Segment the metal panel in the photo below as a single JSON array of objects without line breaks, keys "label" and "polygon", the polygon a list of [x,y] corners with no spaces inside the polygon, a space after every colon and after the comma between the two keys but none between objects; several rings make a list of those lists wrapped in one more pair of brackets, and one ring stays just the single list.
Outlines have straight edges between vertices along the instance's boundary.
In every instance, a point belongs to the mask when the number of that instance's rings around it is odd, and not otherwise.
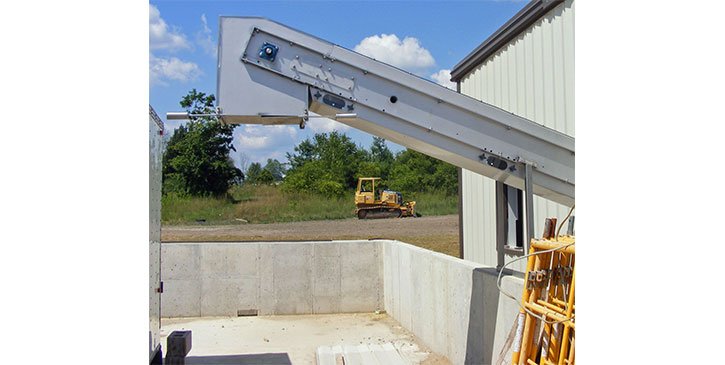
[{"label": "metal panel", "polygon": [[[271,21],[257,18],[222,18],[219,102],[223,121],[227,123],[303,123],[308,110],[324,115],[353,112],[357,117],[344,119],[340,122],[479,173],[518,188],[523,188],[523,163],[534,163],[533,190],[537,195],[567,204],[574,201],[574,141],[571,137],[488,104],[477,101],[393,67]],[[259,52],[269,46],[278,51],[272,58]],[[273,114],[276,118],[264,118],[266,113]]]},{"label": "metal panel", "polygon": [[[461,79],[460,88],[462,93],[491,104],[571,136],[575,136],[574,109],[574,0],[567,0],[550,11],[506,45]],[[461,189],[464,203],[463,236],[465,259],[492,266],[499,265],[496,254],[495,182],[488,178],[464,169]],[[534,200],[534,235],[539,238],[543,232],[543,222],[546,217],[558,217],[560,222],[568,212],[570,208],[536,196]],[[525,271],[525,259],[511,266],[514,270]],[[513,256],[506,255],[504,260],[509,261]]]},{"label": "metal panel", "polygon": [[[249,42],[257,40],[261,37],[253,37],[256,18],[250,18],[245,22],[233,17],[220,17],[220,25],[217,94],[222,113],[228,115],[245,115],[250,110],[255,110],[256,114],[302,115],[306,109],[308,93],[305,86],[290,79],[265,77],[267,72],[258,68],[245,66],[239,59],[252,55],[243,54]],[[288,118],[259,118],[255,122],[261,124],[288,124],[297,122]],[[283,58],[287,49],[283,48],[279,50],[278,58]],[[224,121],[230,123],[238,122],[234,117],[226,117]],[[258,62],[268,62],[263,59]],[[268,64],[280,64],[270,62]]]},{"label": "metal panel", "polygon": [[508,45],[512,39],[534,23],[543,15],[564,0],[533,0],[522,9],[454,67],[451,71],[451,81],[457,82],[468,73],[470,72],[502,47]]},{"label": "metal panel", "polygon": [[497,262],[496,237],[496,206],[495,181],[464,169],[462,173],[463,208],[462,212],[463,220],[464,259],[477,262],[491,266],[496,266]]},{"label": "metal panel", "polygon": [[161,228],[160,221],[161,217],[162,157],[162,149],[164,125],[153,109],[149,106],[149,349],[150,359],[153,358],[160,345],[160,294],[157,290],[160,286],[160,242]]}]

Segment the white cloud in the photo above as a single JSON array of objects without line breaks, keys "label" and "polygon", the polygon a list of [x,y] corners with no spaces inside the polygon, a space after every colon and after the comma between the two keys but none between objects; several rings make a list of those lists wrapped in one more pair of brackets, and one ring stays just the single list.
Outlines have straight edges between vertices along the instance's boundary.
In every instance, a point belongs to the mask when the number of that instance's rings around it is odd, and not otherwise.
[{"label": "white cloud", "polygon": [[421,46],[417,38],[409,37],[405,37],[402,41],[394,34],[383,34],[381,35],[373,35],[362,40],[359,44],[354,47],[354,51],[413,73],[422,71],[435,65],[435,60],[429,51]]},{"label": "white cloud", "polygon": [[269,136],[251,136],[239,135],[240,144],[243,148],[248,149],[252,149],[252,150],[264,148],[268,146],[269,142]]},{"label": "white cloud", "polygon": [[150,54],[150,81],[152,85],[157,84],[165,85],[167,81],[175,81],[186,82],[194,80],[202,74],[200,67],[196,64],[192,62],[185,62],[175,57],[167,58],[156,57],[152,54]]},{"label": "white cloud", "polygon": [[340,131],[340,132],[348,130],[351,128],[350,126],[343,124],[331,119],[325,118],[311,118],[306,125],[316,133],[328,133],[334,131]]},{"label": "white cloud", "polygon": [[201,14],[201,18],[203,29],[196,34],[196,41],[199,46],[204,50],[204,52],[213,57],[217,57],[217,44],[213,41],[212,37],[212,33],[208,25],[207,20],[205,14]]},{"label": "white cloud", "polygon": [[182,49],[190,49],[191,46],[185,36],[176,29],[170,29],[166,22],[161,18],[160,13],[157,7],[149,3],[150,14],[149,23],[149,44],[151,50],[162,50],[174,51]]},{"label": "white cloud", "polygon": [[456,83],[450,81],[451,77],[450,72],[452,70],[443,69],[429,76],[437,83],[452,90],[456,90]]},{"label": "white cloud", "polygon": [[244,125],[235,129],[234,136],[234,141],[235,147],[239,152],[248,155],[251,162],[266,162],[266,158],[274,158],[281,159],[285,156],[285,152],[291,152],[297,141],[297,126],[285,125],[261,126],[263,125]]}]

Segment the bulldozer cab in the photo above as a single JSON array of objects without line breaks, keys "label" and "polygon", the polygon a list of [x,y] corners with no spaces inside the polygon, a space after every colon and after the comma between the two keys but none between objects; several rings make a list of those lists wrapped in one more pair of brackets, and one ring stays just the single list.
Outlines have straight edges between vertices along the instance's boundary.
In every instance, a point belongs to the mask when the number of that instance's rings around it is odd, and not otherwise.
[{"label": "bulldozer cab", "polygon": [[355,196],[355,204],[373,204],[375,200],[376,179],[377,181],[381,178],[359,178],[358,182],[357,189]]}]

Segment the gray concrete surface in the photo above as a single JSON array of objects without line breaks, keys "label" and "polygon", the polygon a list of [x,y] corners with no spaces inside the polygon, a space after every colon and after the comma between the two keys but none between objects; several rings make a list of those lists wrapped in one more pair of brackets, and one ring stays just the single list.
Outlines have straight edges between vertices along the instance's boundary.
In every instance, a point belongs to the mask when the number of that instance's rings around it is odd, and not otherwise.
[{"label": "gray concrete surface", "polygon": [[[455,364],[490,364],[495,362],[518,312],[518,305],[514,301],[499,294],[496,283],[498,273],[496,269],[427,250],[397,241],[383,241],[384,279],[384,298],[386,311],[405,327],[409,329],[434,351],[444,355]],[[520,299],[523,283],[521,279],[508,276],[502,279],[502,288]]]},{"label": "gray concrete surface", "polygon": [[[162,243],[162,279],[165,283],[162,298],[162,317],[181,317],[236,316],[239,311],[256,311],[261,315],[373,312],[381,308],[434,351],[445,356],[455,364],[490,364],[495,362],[518,313],[518,306],[516,302],[500,294],[496,286],[497,269],[431,251],[397,241],[365,241],[278,242],[260,243]],[[502,282],[502,288],[519,299],[524,282],[520,278],[505,276]]]},{"label": "gray concrete surface", "polygon": [[438,355],[434,354],[411,333],[386,314],[354,314],[296,315],[249,317],[206,317],[162,319],[162,343],[166,345],[166,338],[173,330],[192,330],[192,348],[187,358],[188,364],[303,364],[314,364],[318,346],[379,345],[391,343],[403,357],[413,364],[418,364],[423,361],[432,360],[434,364],[448,364],[447,360]]},{"label": "gray concrete surface", "polygon": [[383,308],[382,279],[380,241],[323,241],[315,242],[225,243],[162,243],[161,277],[164,282],[164,293],[162,297],[162,317],[236,316],[239,311],[257,311],[260,315],[287,314],[336,313],[371,312]]}]

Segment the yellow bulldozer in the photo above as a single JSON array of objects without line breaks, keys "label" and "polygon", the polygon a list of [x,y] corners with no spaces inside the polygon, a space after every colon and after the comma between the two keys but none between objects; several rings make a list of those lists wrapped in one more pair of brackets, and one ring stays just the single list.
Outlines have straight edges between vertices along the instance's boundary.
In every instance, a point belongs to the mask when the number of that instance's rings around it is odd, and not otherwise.
[{"label": "yellow bulldozer", "polygon": [[382,218],[405,217],[416,217],[415,209],[416,201],[404,202],[401,193],[384,189],[380,189],[380,184],[378,184],[378,190],[376,190],[376,181],[382,179],[373,177],[362,177],[358,179],[357,189],[355,195],[355,213],[359,219]]}]

